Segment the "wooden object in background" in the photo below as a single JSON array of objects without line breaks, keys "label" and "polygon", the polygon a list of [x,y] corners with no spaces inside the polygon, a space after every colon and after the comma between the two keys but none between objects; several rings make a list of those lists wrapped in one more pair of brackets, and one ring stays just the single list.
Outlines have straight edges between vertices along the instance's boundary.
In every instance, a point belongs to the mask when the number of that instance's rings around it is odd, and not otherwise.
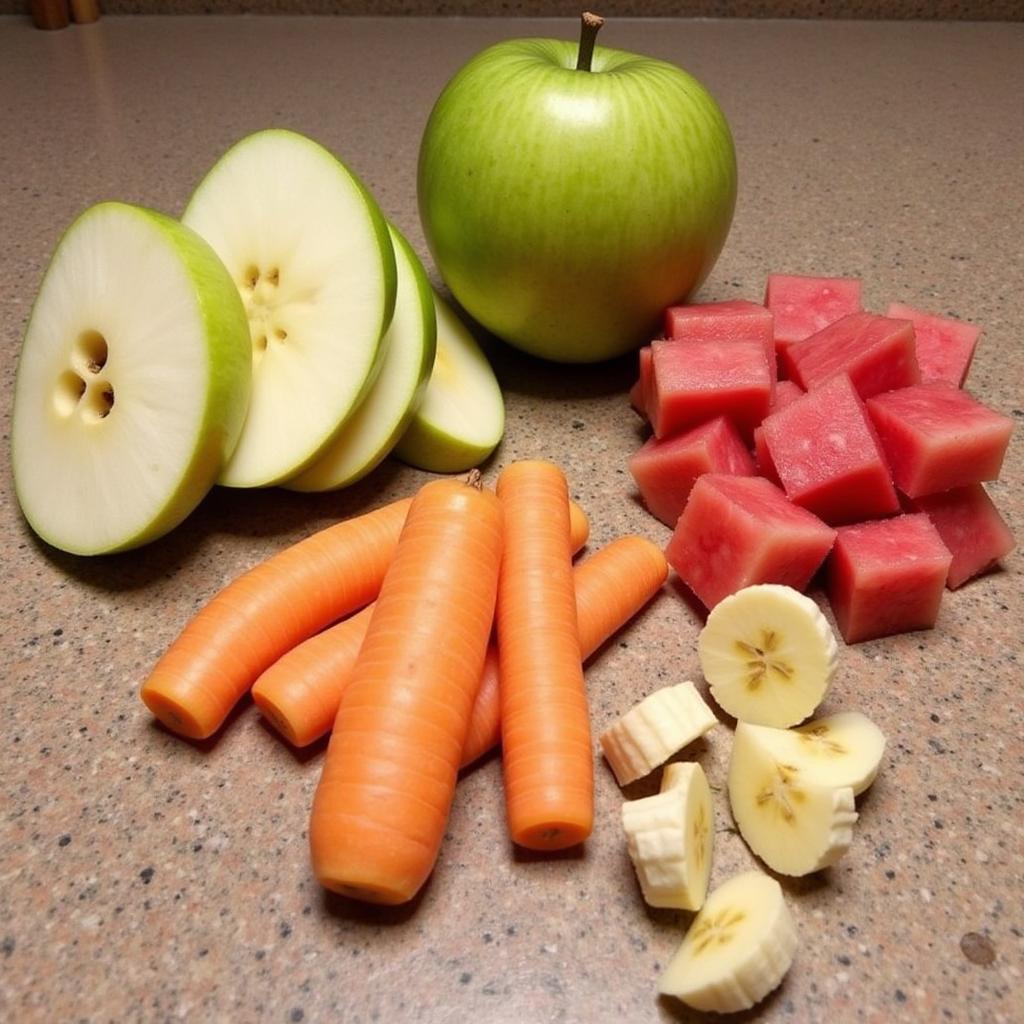
[{"label": "wooden object in background", "polygon": [[61,29],[67,27],[69,23],[69,12],[67,0],[30,0],[30,13],[35,26],[40,29],[49,30]]},{"label": "wooden object in background", "polygon": [[99,19],[100,15],[100,11],[99,0],[70,0],[70,8],[71,16],[74,22],[79,24],[92,23]]}]

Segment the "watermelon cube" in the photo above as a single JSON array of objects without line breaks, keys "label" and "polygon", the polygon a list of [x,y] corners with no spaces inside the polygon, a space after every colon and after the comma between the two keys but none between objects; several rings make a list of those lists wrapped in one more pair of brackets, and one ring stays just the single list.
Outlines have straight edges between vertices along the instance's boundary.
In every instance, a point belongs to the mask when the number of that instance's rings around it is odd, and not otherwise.
[{"label": "watermelon cube", "polygon": [[842,527],[838,530],[828,567],[828,595],[840,631],[848,644],[912,630],[932,628],[935,624],[952,556],[926,514],[908,514],[889,519]]},{"label": "watermelon cube", "polygon": [[755,472],[754,463],[735,427],[724,417],[718,417],[680,435],[663,439],[651,437],[630,460],[629,468],[646,506],[654,516],[670,527],[674,527],[697,478],[707,472],[752,476]]},{"label": "watermelon cube", "polygon": [[839,373],[846,373],[863,399],[878,393],[918,383],[921,377],[916,357],[914,328],[910,322],[861,312],[848,315],[806,339],[788,347],[783,358],[786,374],[806,390],[815,389]]},{"label": "watermelon cube", "polygon": [[796,504],[806,508],[832,526],[897,513],[899,504],[890,473],[865,408],[849,379],[840,375],[767,417],[762,424],[764,446],[786,494]]},{"label": "watermelon cube", "polygon": [[861,281],[853,278],[823,278],[798,275],[772,274],[768,277],[764,304],[774,316],[775,346],[780,357],[790,344],[803,340],[850,313],[861,311]]},{"label": "watermelon cube", "polygon": [[792,504],[778,487],[760,477],[706,474],[697,479],[666,550],[666,558],[694,594],[709,609],[730,594],[746,586],[766,582],[785,584],[803,590],[828,554],[836,532],[811,513]]},{"label": "watermelon cube", "polygon": [[770,412],[777,412],[805,394],[804,390],[792,380],[782,380],[776,382],[773,401]]},{"label": "watermelon cube", "polygon": [[941,380],[960,387],[966,378],[981,331],[978,327],[950,318],[945,318],[923,312],[905,304],[892,303],[887,310],[887,317],[909,320],[914,325],[916,354],[920,369],[922,381]]},{"label": "watermelon cube", "polygon": [[1012,533],[981,484],[972,484],[964,487],[914,499],[910,506],[928,516],[952,555],[952,560],[946,582],[949,589],[955,589],[971,579],[996,566],[1000,560],[1014,549],[1015,541]]},{"label": "watermelon cube", "polygon": [[770,452],[765,441],[763,423],[755,429],[753,436],[754,454],[758,473],[781,488],[782,484]]},{"label": "watermelon cube", "polygon": [[729,416],[746,437],[768,412],[772,400],[774,383],[761,341],[737,340],[724,345],[714,342],[678,342],[656,339],[652,344],[653,384],[649,413],[657,437],[666,437],[720,415]]},{"label": "watermelon cube", "polygon": [[1013,428],[1013,421],[972,398],[967,392],[942,382],[930,382],[885,393],[868,399],[867,406],[898,488],[909,497],[914,498],[998,477]]},{"label": "watermelon cube", "polygon": [[[781,487],[782,485],[764,439],[763,423],[754,430],[753,438],[755,458],[759,473]],[[769,411],[769,415],[786,407],[806,393],[794,382],[789,380],[776,381],[773,401]]]},{"label": "watermelon cube", "polygon": [[759,340],[764,344],[773,379],[776,375],[776,355],[773,330],[773,315],[764,306],[745,300],[730,300],[716,303],[674,306],[668,307],[665,312],[665,335],[667,339],[685,341],[710,341],[729,342],[737,340]]},{"label": "watermelon cube", "polygon": [[642,417],[649,418],[648,410],[653,389],[652,377],[653,371],[651,346],[647,344],[638,351],[639,376],[630,391],[630,404]]}]

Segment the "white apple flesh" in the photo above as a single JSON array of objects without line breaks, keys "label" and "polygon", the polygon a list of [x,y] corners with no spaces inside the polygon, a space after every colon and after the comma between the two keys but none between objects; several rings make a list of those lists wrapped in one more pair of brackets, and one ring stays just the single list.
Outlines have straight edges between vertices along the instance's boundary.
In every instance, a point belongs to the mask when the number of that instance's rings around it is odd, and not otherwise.
[{"label": "white apple flesh", "polygon": [[422,403],[395,449],[395,454],[403,461],[418,468],[437,473],[456,473],[477,466],[493,452],[503,436],[505,419],[503,397],[490,363],[466,327],[445,302],[435,295],[437,340],[434,364]]},{"label": "white apple flesh", "polygon": [[682,300],[704,280],[720,252],[730,226],[736,195],[735,150],[726,120],[711,95],[690,75],[670,63],[603,47],[594,48],[590,70],[577,70],[577,43],[551,39],[521,39],[497,43],[471,59],[446,86],[433,108],[421,143],[418,172],[419,209],[426,239],[443,279],[464,309],[498,337],[535,355],[563,362],[593,362],[622,354],[650,340],[665,306]]},{"label": "white apple flesh", "polygon": [[49,544],[75,554],[100,554],[132,548],[161,536],[180,522],[207,493],[236,445],[248,406],[251,360],[245,314],[235,286],[212,249],[190,229],[156,212],[121,203],[102,203],[87,210],[70,226],[53,255],[29,321],[17,372],[12,431],[12,461],[16,493],[29,524]]},{"label": "white apple flesh", "polygon": [[435,358],[436,338],[436,319],[432,289],[423,266],[407,241],[394,227],[390,226],[397,271],[397,295],[394,313],[385,340],[386,351],[381,368],[371,389],[340,433],[310,467],[284,484],[286,488],[301,491],[333,490],[352,484],[369,473],[390,453],[420,407]]},{"label": "white apple flesh", "polygon": [[252,348],[253,390],[250,411],[237,448],[218,482],[233,487],[269,486],[296,475],[313,462],[339,432],[371,386],[385,351],[381,343],[393,313],[396,285],[395,261],[386,222],[373,199],[354,175],[328,151],[300,134],[277,129],[259,132],[240,141],[218,161],[196,189],[182,219],[204,237],[223,260],[236,283],[248,316]]}]

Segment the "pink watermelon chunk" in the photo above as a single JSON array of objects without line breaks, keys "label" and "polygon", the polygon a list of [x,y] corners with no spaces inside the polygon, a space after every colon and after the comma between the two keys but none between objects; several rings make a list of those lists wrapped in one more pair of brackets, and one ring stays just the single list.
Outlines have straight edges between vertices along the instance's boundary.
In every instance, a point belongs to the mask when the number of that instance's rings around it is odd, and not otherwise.
[{"label": "pink watermelon chunk", "polygon": [[955,589],[971,579],[998,565],[999,561],[1014,549],[1015,541],[1012,533],[983,487],[978,483],[915,499],[911,503],[912,507],[927,515],[952,554],[952,560],[946,582],[949,589]]},{"label": "pink watermelon chunk", "polygon": [[935,528],[925,514],[911,514],[839,528],[829,561],[828,594],[839,630],[848,644],[913,630],[931,628],[935,625],[952,557]]},{"label": "pink watermelon chunk", "polygon": [[868,400],[867,406],[898,488],[909,497],[914,498],[998,477],[1013,428],[1012,420],[977,401],[964,391],[942,382],[931,382],[880,394]]},{"label": "pink watermelon chunk", "polygon": [[805,394],[804,390],[792,380],[782,380],[776,382],[773,401],[770,412],[775,412],[784,408]]},{"label": "pink watermelon chunk", "polygon": [[959,387],[964,384],[981,331],[978,327],[953,319],[930,314],[901,303],[892,303],[887,310],[887,317],[911,320],[915,330],[915,347],[922,381],[945,381]]},{"label": "pink watermelon chunk", "polygon": [[766,416],[772,400],[774,384],[762,344],[752,340],[737,340],[724,345],[716,342],[678,342],[656,339],[652,344],[653,392],[650,398],[649,413],[656,437],[666,437],[720,415],[729,416],[745,436],[750,436],[754,427]]},{"label": "pink watermelon chunk", "polygon": [[752,476],[755,472],[754,464],[735,427],[724,417],[719,417],[680,435],[666,439],[650,438],[629,461],[629,468],[646,506],[654,516],[670,527],[674,527],[697,478],[707,472]]},{"label": "pink watermelon chunk", "polygon": [[836,532],[812,514],[792,504],[779,489],[765,478],[706,474],[697,479],[666,550],[666,558],[684,582],[708,609],[744,586],[766,582],[778,583],[804,589],[832,547]]},{"label": "pink watermelon chunk", "polygon": [[653,370],[651,346],[647,345],[638,350],[639,377],[630,391],[630,402],[633,408],[645,418],[649,418],[650,396],[653,392],[653,384],[652,380]]},{"label": "pink watermelon chunk", "polygon": [[848,315],[808,338],[787,348],[783,360],[787,375],[807,391],[819,387],[837,374],[846,373],[862,398],[917,383],[921,380],[914,344],[914,328],[910,322],[861,312]]},{"label": "pink watermelon chunk", "polygon": [[764,306],[745,300],[730,300],[716,303],[675,306],[668,307],[665,312],[665,335],[667,339],[683,341],[707,341],[730,342],[738,340],[760,340],[765,347],[772,377],[776,377],[776,355],[773,330],[773,315]]},{"label": "pink watermelon chunk", "polygon": [[850,313],[861,311],[861,282],[854,278],[816,277],[797,275],[772,274],[768,277],[764,304],[774,316],[775,346],[780,357],[789,345],[808,337]]},{"label": "pink watermelon chunk", "polygon": [[840,375],[767,417],[762,424],[763,443],[787,496],[796,504],[806,508],[831,525],[888,515],[900,509],[890,473],[864,406],[848,378]]},{"label": "pink watermelon chunk", "polygon": [[781,488],[782,484],[764,436],[764,427],[763,423],[755,429],[753,437],[755,459],[758,473]]},{"label": "pink watermelon chunk", "polygon": [[[753,437],[755,459],[759,474],[781,487],[782,485],[764,439],[763,423],[755,429]],[[788,380],[781,380],[776,382],[773,401],[769,411],[769,415],[782,409],[791,404],[806,393],[795,382]]]}]

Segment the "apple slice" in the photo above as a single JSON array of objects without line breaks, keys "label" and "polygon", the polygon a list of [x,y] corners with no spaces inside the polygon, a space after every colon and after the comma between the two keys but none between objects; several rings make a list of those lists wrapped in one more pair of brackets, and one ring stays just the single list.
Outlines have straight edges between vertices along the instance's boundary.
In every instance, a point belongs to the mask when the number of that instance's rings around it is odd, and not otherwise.
[{"label": "apple slice", "polygon": [[382,340],[393,313],[396,288],[395,262],[386,222],[368,191],[340,161],[314,141],[289,131],[274,129],[254,133],[236,144],[214,166],[194,192],[182,219],[212,245],[235,280],[248,316],[252,346],[253,388],[251,407],[239,443],[219,482],[232,487],[268,486],[293,476],[311,464],[333,439],[370,388],[384,353]]},{"label": "apple slice", "polygon": [[49,544],[75,554],[99,554],[136,547],[169,531],[195,507],[213,484],[239,438],[248,405],[251,361],[245,314],[234,283],[212,249],[190,229],[159,213],[126,204],[109,202],[91,207],[71,225],[56,249],[31,314],[18,367],[12,421],[12,461],[16,493],[29,524]]},{"label": "apple slice", "polygon": [[437,322],[437,347],[433,368],[422,404],[395,449],[395,454],[404,461],[418,468],[439,473],[459,472],[478,465],[493,452],[503,435],[505,415],[502,393],[489,362],[466,327],[447,304],[435,294]]},{"label": "apple slice", "polygon": [[375,468],[392,450],[421,404],[434,361],[436,344],[436,319],[431,286],[421,262],[405,238],[389,224],[397,269],[397,294],[394,314],[384,340],[386,351],[379,374],[369,393],[339,433],[311,466],[282,485],[296,491],[320,491],[337,489],[355,482]]}]

